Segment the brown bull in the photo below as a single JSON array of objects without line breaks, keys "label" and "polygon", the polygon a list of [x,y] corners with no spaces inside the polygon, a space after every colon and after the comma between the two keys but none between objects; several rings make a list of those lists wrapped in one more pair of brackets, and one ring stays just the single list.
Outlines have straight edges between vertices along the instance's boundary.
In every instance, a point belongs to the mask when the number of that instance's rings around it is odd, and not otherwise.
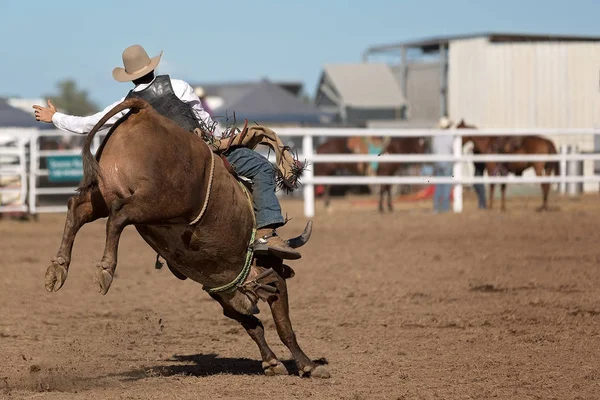
[{"label": "brown bull", "polygon": [[[482,154],[495,154],[499,153],[510,154],[539,154],[544,155],[553,154],[557,154],[556,147],[549,139],[538,136],[525,136],[509,137],[491,136],[485,137],[475,136],[471,137],[465,136],[463,139],[463,144],[472,141],[476,150]],[[489,175],[500,175],[505,176],[510,172],[520,177],[526,169],[533,167],[537,176],[559,174],[559,163],[556,161],[533,161],[531,162],[513,162],[503,163],[489,162],[485,163]],[[548,209],[548,199],[550,183],[541,183],[543,199],[543,204],[536,210],[541,211]],[[505,202],[506,184],[501,184],[501,209],[505,211],[506,207]],[[495,186],[492,182],[490,186],[489,210],[493,208],[493,199]],[[456,128],[469,128],[476,129],[476,126],[468,125],[462,119]]]},{"label": "brown bull", "polygon": [[[244,189],[226,169],[222,160],[214,155],[201,138],[186,131],[170,120],[160,115],[145,101],[134,98],[125,101],[108,112],[87,136],[83,152],[84,178],[78,194],[69,200],[65,228],[60,248],[46,274],[47,291],[58,291],[66,280],[75,236],[82,225],[107,216],[106,243],[102,259],[96,266],[94,277],[100,293],[106,294],[112,282],[117,264],[117,253],[120,234],[126,226],[133,225],[145,241],[166,260],[171,271],[180,279],[189,278],[203,285],[212,297],[220,303],[226,316],[239,322],[258,345],[266,375],[287,374],[287,370],[266,343],[263,325],[253,314],[257,312],[256,304],[260,298],[269,304],[280,339],[290,350],[302,376],[329,377],[324,367],[311,361],[299,347],[289,317],[286,278],[293,276],[293,271],[280,260],[271,256],[252,259],[249,248],[254,236],[254,214]],[[114,126],[95,159],[89,149],[94,135],[111,116],[127,108],[131,112]],[[304,237],[295,247],[303,244],[308,239]]]},{"label": "brown bull", "polygon": [[[423,154],[426,150],[426,142],[424,138],[414,137],[400,137],[390,139],[381,153],[394,154]],[[379,163],[377,170],[377,176],[393,176],[399,171],[406,171],[410,164],[404,163]],[[380,188],[379,211],[384,213],[384,197],[387,192],[387,203],[388,211],[392,213],[393,209],[391,194],[391,185],[381,185]]]}]

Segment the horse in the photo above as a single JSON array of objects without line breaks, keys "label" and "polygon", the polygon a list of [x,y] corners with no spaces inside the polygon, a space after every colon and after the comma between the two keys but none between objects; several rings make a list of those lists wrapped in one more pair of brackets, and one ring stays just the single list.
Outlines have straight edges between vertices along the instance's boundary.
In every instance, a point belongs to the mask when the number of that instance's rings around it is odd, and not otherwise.
[{"label": "horse", "polygon": [[[316,154],[366,154],[368,149],[360,138],[352,138],[338,137],[327,141],[320,145],[316,149]],[[342,170],[354,175],[364,176],[367,170],[366,163],[348,162],[333,162],[329,163],[315,163],[314,176],[333,176]],[[324,185],[324,202],[327,210],[330,206],[330,197],[331,185]]]},{"label": "horse", "polygon": [[[424,138],[414,137],[400,137],[396,138],[392,138],[388,141],[381,153],[398,154],[424,154],[426,151],[426,142]],[[409,166],[409,164],[403,163],[379,163],[377,170],[377,176],[393,176],[400,170],[405,171]],[[387,203],[388,211],[392,213],[393,207],[391,197],[391,185],[380,185],[379,212],[384,213],[384,197],[387,192]]]},{"label": "horse", "polygon": [[[280,259],[273,256],[254,257],[251,248],[255,237],[254,215],[250,198],[243,185],[228,170],[222,159],[214,154],[209,146],[201,137],[189,132],[157,112],[144,100],[133,97],[117,105],[103,117],[86,137],[82,152],[84,175],[77,195],[70,198],[61,245],[46,272],[45,285],[49,292],[60,290],[67,277],[75,235],[84,224],[107,217],[106,238],[103,257],[95,266],[94,280],[100,293],[105,295],[111,286],[117,265],[117,253],[120,235],[126,226],[133,225],[146,243],[165,260],[172,273],[179,279],[191,279],[203,285],[203,289],[222,306],[224,315],[239,322],[258,346],[262,357],[262,367],[265,375],[279,375],[289,373],[266,343],[263,325],[256,316],[258,300],[266,301],[270,307],[280,340],[290,349],[301,376],[328,378],[329,374],[324,367],[313,362],[300,348],[290,322],[286,281],[295,272]],[[116,113],[128,109],[129,113],[113,126],[94,158],[90,150],[95,133]],[[310,235],[309,223],[303,235],[288,242],[293,247],[304,245]]]},{"label": "horse", "polygon": [[[469,140],[473,142],[476,149],[482,154],[494,154],[498,153],[509,154],[557,154],[556,147],[552,141],[544,137],[528,135],[530,136],[505,137],[493,136],[482,137],[476,136],[471,137],[467,136],[463,137],[463,144],[467,143]],[[505,163],[489,162],[485,163],[488,174],[505,176],[510,172],[520,177],[526,169],[533,167],[537,176],[548,176],[552,173],[559,175],[559,163],[556,161],[533,161],[529,162],[511,162]],[[550,183],[541,183],[543,201],[541,206],[536,209],[540,211],[548,210],[548,199]],[[505,197],[506,184],[501,184],[501,210],[506,211]],[[490,192],[489,209],[493,209],[493,199],[495,184],[490,184]],[[462,119],[456,128],[475,128],[475,126],[467,125]]]}]

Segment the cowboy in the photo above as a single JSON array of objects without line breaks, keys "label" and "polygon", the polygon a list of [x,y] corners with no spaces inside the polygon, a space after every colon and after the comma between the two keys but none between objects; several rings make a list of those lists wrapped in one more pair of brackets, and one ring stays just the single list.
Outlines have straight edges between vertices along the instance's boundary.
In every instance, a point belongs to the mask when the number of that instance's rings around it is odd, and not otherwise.
[{"label": "cowboy", "polygon": [[[126,96],[97,113],[86,117],[68,115],[58,112],[52,103],[48,100],[48,107],[34,106],[36,120],[51,123],[59,129],[78,134],[87,134],[107,112],[127,98],[138,97],[150,103],[157,112],[170,119],[186,130],[193,131],[199,128],[205,131],[209,129],[217,140],[223,133],[202,106],[201,101],[190,85],[184,81],[170,78],[167,74],[155,76],[154,72],[160,61],[163,52],[151,59],[141,45],[134,45],[125,49],[122,54],[124,68],[118,67],[114,68],[112,74],[114,79],[119,82],[132,82],[134,87]],[[275,192],[276,186],[276,169],[265,157],[247,147],[232,147],[225,155],[237,174],[252,181],[254,209],[256,216],[257,239],[254,244],[255,254],[259,255],[272,254],[285,259],[297,259],[302,256],[277,235],[276,229],[286,224]],[[110,127],[126,114],[126,110],[117,114],[105,123],[105,127]]]}]

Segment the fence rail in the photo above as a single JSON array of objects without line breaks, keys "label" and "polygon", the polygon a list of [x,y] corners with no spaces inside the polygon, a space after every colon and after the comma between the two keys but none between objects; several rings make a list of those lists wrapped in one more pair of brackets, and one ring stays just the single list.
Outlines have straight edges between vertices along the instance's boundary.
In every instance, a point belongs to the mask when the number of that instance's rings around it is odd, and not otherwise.
[{"label": "fence rail", "polygon": [[[312,169],[307,168],[303,181],[304,213],[308,218],[315,215],[315,204],[314,185],[393,184],[425,184],[446,183],[454,185],[454,193],[453,211],[459,213],[463,211],[463,185],[477,183],[558,183],[565,185],[570,182],[600,182],[600,176],[588,176],[584,177],[572,176],[568,178],[565,166],[569,161],[591,160],[600,162],[600,154],[570,154],[562,153],[554,156],[536,155],[463,155],[463,136],[510,136],[533,135],[580,135],[584,134],[595,135],[600,134],[600,130],[596,129],[453,129],[446,130],[422,129],[409,130],[361,129],[314,129],[289,128],[277,130],[280,136],[302,136],[302,157],[311,163],[335,162],[347,157],[345,162],[402,162],[409,163],[414,162],[425,163],[450,162],[454,163],[452,178],[392,177],[359,177],[355,176],[333,177],[314,177]],[[321,136],[330,137],[347,137],[351,136],[372,137],[422,137],[448,134],[453,137],[453,155],[380,155],[315,155],[313,138]],[[558,161],[560,165],[560,178],[552,177],[487,177],[483,178],[465,177],[463,173],[463,163],[477,161],[527,161],[532,160],[541,161],[546,157],[551,161]]]},{"label": "fence rail", "polygon": [[[302,137],[302,148],[300,158],[311,164],[330,162],[343,163],[371,162],[386,163],[425,163],[448,162],[453,163],[453,177],[395,176],[380,177],[364,176],[314,176],[312,168],[306,170],[303,178],[304,214],[309,217],[313,216],[315,211],[314,185],[339,185],[406,184],[422,185],[437,184],[452,184],[454,188],[454,212],[461,212],[463,207],[462,198],[463,185],[499,183],[558,183],[563,186],[570,183],[600,182],[600,176],[594,175],[583,176],[571,174],[566,167],[570,162],[591,161],[600,161],[600,154],[569,154],[564,152],[554,155],[508,155],[504,154],[484,155],[462,154],[462,136],[575,135],[599,135],[600,129],[462,129],[454,130],[416,129],[281,128],[276,131],[280,137]],[[75,194],[73,182],[61,187],[39,187],[40,178],[50,175],[48,169],[41,167],[41,160],[54,156],[74,156],[80,154],[80,149],[58,150],[40,150],[40,138],[55,137],[74,137],[69,133],[58,131],[41,131],[31,130],[17,132],[13,130],[0,135],[6,145],[0,147],[0,157],[12,157],[18,159],[18,164],[0,167],[0,176],[18,176],[19,188],[0,188],[0,193],[18,193],[22,199],[28,198],[19,206],[0,206],[0,212],[8,210],[26,210],[33,214],[44,212],[64,212],[67,206],[42,206],[38,204],[38,196]],[[453,154],[444,155],[426,154],[421,155],[413,154],[402,155],[394,154],[335,154],[319,155],[315,153],[314,137],[326,138],[359,136],[364,137],[426,137],[435,135],[449,135],[453,137]],[[495,176],[474,177],[464,175],[463,164],[474,162],[520,162],[524,161],[554,161],[560,163],[560,175],[535,177]],[[105,132],[101,132],[93,139],[92,152],[97,151]]]}]

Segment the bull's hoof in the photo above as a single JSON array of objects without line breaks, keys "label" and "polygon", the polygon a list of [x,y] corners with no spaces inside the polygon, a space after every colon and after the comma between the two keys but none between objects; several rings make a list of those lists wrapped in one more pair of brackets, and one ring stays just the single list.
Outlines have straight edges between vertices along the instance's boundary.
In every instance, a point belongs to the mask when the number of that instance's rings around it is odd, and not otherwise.
[{"label": "bull's hoof", "polygon": [[109,271],[103,268],[101,263],[99,264],[94,274],[94,281],[98,286],[98,292],[104,295],[107,293],[111,285],[113,278]]},{"label": "bull's hoof", "polygon": [[266,376],[284,375],[288,375],[289,373],[285,366],[279,361],[277,360],[273,360],[269,362],[263,362],[262,365],[263,370]]},{"label": "bull's hoof", "polygon": [[541,206],[537,208],[536,211],[539,212],[548,211],[548,207],[546,206]]},{"label": "bull's hoof", "polygon": [[318,365],[314,367],[309,366],[303,367],[305,368],[300,371],[300,375],[303,377],[310,377],[315,378],[326,379],[330,378],[330,375],[323,365]]},{"label": "bull's hoof", "polygon": [[53,263],[48,268],[45,275],[45,286],[47,291],[51,292],[55,292],[59,290],[63,285],[67,277],[68,272],[66,260],[62,257],[54,257],[51,261]]}]

